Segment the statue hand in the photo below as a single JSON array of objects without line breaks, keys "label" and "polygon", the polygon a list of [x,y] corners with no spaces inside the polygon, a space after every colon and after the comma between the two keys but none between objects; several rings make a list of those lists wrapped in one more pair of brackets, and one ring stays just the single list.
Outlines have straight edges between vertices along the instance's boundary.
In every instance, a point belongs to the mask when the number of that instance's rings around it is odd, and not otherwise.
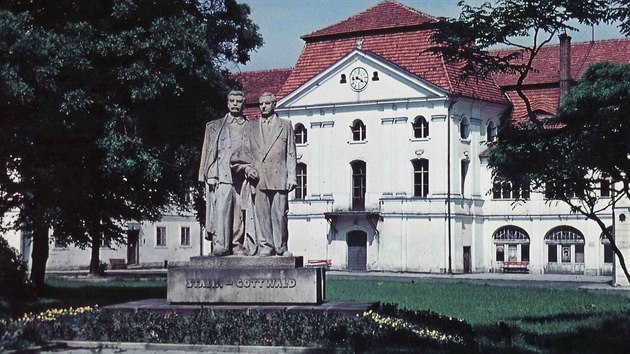
[{"label": "statue hand", "polygon": [[296,184],[292,183],[290,183],[288,187],[288,192],[290,192],[294,190],[297,186]]},{"label": "statue hand", "polygon": [[257,171],[253,167],[249,167],[249,166],[245,168],[245,175],[247,179],[253,180],[257,180],[259,177]]},{"label": "statue hand", "polygon": [[211,191],[212,190],[213,190],[218,183],[218,180],[214,178],[209,178],[211,179],[206,179],[206,183],[207,183]]}]

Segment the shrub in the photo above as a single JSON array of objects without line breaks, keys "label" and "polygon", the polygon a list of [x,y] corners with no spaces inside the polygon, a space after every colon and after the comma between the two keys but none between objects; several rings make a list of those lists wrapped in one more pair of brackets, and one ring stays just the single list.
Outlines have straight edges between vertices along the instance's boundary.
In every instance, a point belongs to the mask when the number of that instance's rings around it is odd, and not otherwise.
[{"label": "shrub", "polygon": [[33,288],[27,276],[27,268],[26,264],[22,259],[18,251],[14,248],[10,247],[6,239],[0,236],[0,299],[4,298],[9,301],[20,300],[28,300],[34,297]]},{"label": "shrub", "polygon": [[102,341],[234,345],[328,347],[345,348],[353,352],[388,352],[395,349],[419,351],[476,352],[476,346],[471,326],[462,321],[427,312],[414,312],[398,309],[392,305],[386,305],[356,318],[346,318],[330,314],[315,312],[295,312],[233,311],[219,312],[203,309],[189,315],[167,314],[143,311],[130,313],[126,312],[100,311],[88,308],[60,310],[49,310],[38,315],[26,315],[21,319],[0,324],[0,349],[20,349],[32,344],[39,344],[53,340],[79,340]]}]

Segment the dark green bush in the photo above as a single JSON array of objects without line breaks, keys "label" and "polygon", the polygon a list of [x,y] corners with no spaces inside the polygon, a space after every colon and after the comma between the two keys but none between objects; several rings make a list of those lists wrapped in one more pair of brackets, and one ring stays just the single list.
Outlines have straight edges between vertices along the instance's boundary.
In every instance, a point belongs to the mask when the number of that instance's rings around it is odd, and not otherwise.
[{"label": "dark green bush", "polygon": [[284,311],[265,312],[261,311],[236,311],[216,312],[205,309],[189,315],[165,314],[141,311],[135,313],[93,310],[76,315],[59,314],[54,321],[46,320],[46,316],[30,316],[29,320],[18,323],[14,321],[0,328],[0,349],[19,349],[31,344],[38,344],[54,340],[83,340],[98,341],[238,345],[275,346],[333,347],[346,348],[353,352],[387,352],[395,349],[418,351],[475,352],[476,345],[471,327],[460,320],[452,319],[428,312],[415,312],[397,309],[394,305],[387,305],[354,319],[316,312],[299,313]]},{"label": "dark green bush", "polygon": [[34,297],[33,288],[27,276],[27,268],[26,264],[22,259],[18,251],[10,246],[5,238],[0,235],[0,300],[12,301],[17,300],[28,300]]}]

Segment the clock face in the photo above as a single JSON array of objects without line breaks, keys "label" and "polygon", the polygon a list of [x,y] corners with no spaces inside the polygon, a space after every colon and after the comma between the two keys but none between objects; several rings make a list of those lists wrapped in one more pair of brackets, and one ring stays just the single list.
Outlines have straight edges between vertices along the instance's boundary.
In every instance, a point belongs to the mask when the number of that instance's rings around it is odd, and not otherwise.
[{"label": "clock face", "polygon": [[365,69],[361,67],[357,67],[352,70],[350,74],[350,85],[353,90],[358,92],[364,90],[368,82],[369,76],[368,78],[368,73]]}]

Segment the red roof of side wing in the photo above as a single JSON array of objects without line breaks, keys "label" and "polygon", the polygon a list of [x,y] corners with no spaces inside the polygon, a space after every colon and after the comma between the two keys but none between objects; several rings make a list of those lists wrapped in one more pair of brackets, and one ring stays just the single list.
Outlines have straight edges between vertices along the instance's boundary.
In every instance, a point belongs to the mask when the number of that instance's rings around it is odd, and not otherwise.
[{"label": "red roof of side wing", "polygon": [[250,119],[256,119],[260,114],[258,106],[258,100],[261,94],[265,92],[270,92],[276,95],[280,89],[290,75],[292,70],[290,67],[286,69],[279,69],[255,71],[245,72],[232,74],[232,76],[241,86],[245,92],[246,98],[246,106],[243,113]]},{"label": "red roof of side wing", "polygon": [[[559,45],[549,45],[543,47],[533,62],[533,71],[529,73],[524,82],[523,90],[530,102],[534,111],[540,113],[554,115],[560,103],[559,86],[559,61],[560,50]],[[598,62],[607,61],[618,64],[630,63],[630,39],[621,39],[605,40],[590,42],[577,42],[571,44],[571,78],[577,82],[587,67]],[[494,77],[496,81],[508,95],[514,104],[513,121],[523,123],[528,121],[526,108],[524,102],[516,93],[515,86],[518,78],[518,74],[495,74]],[[503,56],[516,50],[512,49],[503,49],[493,52]]]},{"label": "red roof of side wing", "polygon": [[445,62],[440,56],[425,51],[434,45],[431,40],[431,31],[421,25],[437,20],[432,17],[393,1],[384,1],[365,11],[329,27],[317,31],[302,37],[306,43],[293,71],[278,93],[278,98],[284,97],[339,60],[358,46],[357,41],[362,38],[361,50],[373,53],[411,73],[451,93],[473,98],[496,102],[507,102],[504,96],[493,79],[471,80],[464,82],[458,80],[460,71],[457,65]]}]

